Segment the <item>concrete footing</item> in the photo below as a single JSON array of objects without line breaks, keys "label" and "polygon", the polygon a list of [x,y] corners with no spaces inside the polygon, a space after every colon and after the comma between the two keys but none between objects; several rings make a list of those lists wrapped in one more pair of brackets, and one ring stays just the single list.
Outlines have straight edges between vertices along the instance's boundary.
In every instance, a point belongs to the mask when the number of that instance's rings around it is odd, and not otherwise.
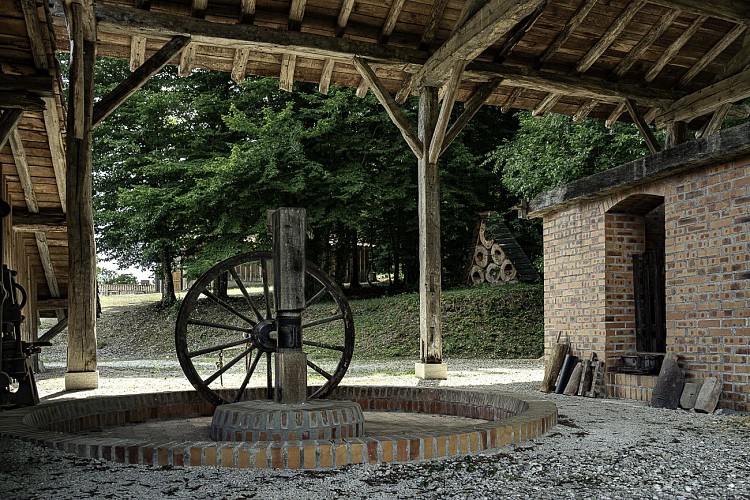
[{"label": "concrete footing", "polygon": [[98,369],[93,371],[77,372],[66,372],[64,378],[65,386],[65,390],[68,391],[87,390],[96,389],[99,387],[99,373]]},{"label": "concrete footing", "polygon": [[415,376],[420,379],[429,380],[443,380],[447,379],[447,365],[444,363],[435,364],[421,363],[415,363]]}]

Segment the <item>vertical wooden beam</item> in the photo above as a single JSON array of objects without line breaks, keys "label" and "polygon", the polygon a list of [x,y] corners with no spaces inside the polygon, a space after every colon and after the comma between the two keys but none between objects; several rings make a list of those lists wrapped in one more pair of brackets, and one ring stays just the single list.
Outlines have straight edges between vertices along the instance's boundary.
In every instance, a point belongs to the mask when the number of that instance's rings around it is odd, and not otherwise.
[{"label": "vertical wooden beam", "polygon": [[708,16],[702,15],[695,19],[691,25],[671,44],[648,71],[645,76],[645,82],[648,83],[652,82],[669,62],[673,59],[680,50],[698,30],[708,18]]},{"label": "vertical wooden beam", "polygon": [[256,0],[241,0],[239,17],[238,20],[240,24],[253,24],[254,18],[256,7]]},{"label": "vertical wooden beam", "polygon": [[178,70],[178,75],[181,77],[188,77],[191,75],[194,64],[195,64],[197,43],[191,43],[181,50],[180,59]]},{"label": "vertical wooden beam", "polygon": [[688,128],[686,122],[677,121],[668,123],[665,128],[665,148],[672,148],[687,141],[688,134],[687,133]]},{"label": "vertical wooden beam", "polygon": [[145,58],[147,38],[142,36],[131,36],[130,72],[134,72],[145,62]]},{"label": "vertical wooden beam", "polygon": [[629,98],[625,100],[625,105],[636,126],[645,140],[652,154],[659,152],[661,148],[656,138],[641,114],[637,108],[636,102]]},{"label": "vertical wooden beam", "polygon": [[338,16],[337,23],[336,31],[335,33],[336,37],[342,37],[344,33],[355,2],[355,0],[344,0]]},{"label": "vertical wooden beam", "polygon": [[292,31],[300,31],[301,25],[303,19],[306,6],[306,0],[292,0],[289,14],[288,29]]},{"label": "vertical wooden beam", "polygon": [[69,302],[69,313],[67,370],[65,384],[67,390],[98,388],[98,378],[96,350],[96,255],[93,226],[92,185],[92,125],[94,90],[94,68],[96,57],[96,25],[92,0],[67,4],[67,18],[71,52],[67,133],[66,138],[67,168],[68,246],[69,278],[68,292]]},{"label": "vertical wooden beam", "polygon": [[250,52],[250,48],[239,48],[235,50],[231,75],[232,80],[237,83],[241,83],[245,80],[247,63],[249,58]]},{"label": "vertical wooden beam", "polygon": [[418,134],[419,140],[425,145],[422,157],[418,161],[418,203],[419,237],[420,329],[420,363],[416,365],[417,376],[421,378],[446,378],[446,370],[442,360],[441,305],[441,269],[440,200],[439,173],[437,162],[430,163],[428,149],[437,123],[438,89],[434,87],[423,87],[420,91]]},{"label": "vertical wooden beam", "polygon": [[332,59],[327,59],[324,64],[321,74],[319,85],[319,92],[325,95],[327,95],[329,91],[329,87],[335,63]]},{"label": "vertical wooden beam", "polygon": [[191,16],[197,18],[201,19],[205,18],[205,16],[208,4],[208,0],[193,0],[191,8]]},{"label": "vertical wooden beam", "polygon": [[285,53],[282,58],[281,70],[279,80],[279,89],[289,92],[293,92],[294,74],[296,63],[296,58],[295,54]]},{"label": "vertical wooden beam", "polygon": [[386,44],[388,41],[393,31],[404,4],[406,0],[393,0],[389,12],[383,25],[379,39],[379,44]]},{"label": "vertical wooden beam", "polygon": [[365,97],[370,87],[366,79],[362,78],[360,81],[359,85],[357,87],[355,92],[355,96],[361,99]]}]

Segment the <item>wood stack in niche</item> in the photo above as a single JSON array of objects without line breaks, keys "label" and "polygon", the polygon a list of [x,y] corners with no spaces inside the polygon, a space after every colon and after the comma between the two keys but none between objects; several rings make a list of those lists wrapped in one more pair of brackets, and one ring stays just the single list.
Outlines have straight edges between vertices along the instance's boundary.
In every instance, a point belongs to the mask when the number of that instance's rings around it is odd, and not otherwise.
[{"label": "wood stack in niche", "polygon": [[470,283],[477,285],[485,283],[498,284],[516,282],[535,282],[541,278],[503,221],[501,216],[494,212],[484,212],[479,214],[479,221],[476,241],[472,255],[468,279]]}]

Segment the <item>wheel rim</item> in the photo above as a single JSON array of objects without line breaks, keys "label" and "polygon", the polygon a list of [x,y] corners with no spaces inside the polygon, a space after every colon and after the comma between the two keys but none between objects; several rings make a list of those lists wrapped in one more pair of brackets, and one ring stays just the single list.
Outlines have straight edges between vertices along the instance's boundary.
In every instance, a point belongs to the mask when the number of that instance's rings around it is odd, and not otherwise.
[{"label": "wheel rim", "polygon": [[[247,387],[265,386],[269,399],[273,397],[273,368],[276,346],[273,336],[276,314],[273,302],[273,258],[271,252],[249,252],[228,259],[214,266],[201,276],[190,289],[183,300],[176,323],[175,340],[177,355],[185,375],[198,392],[215,405],[242,400]],[[322,385],[309,396],[313,398],[325,397],[338,385],[348,368],[354,348],[354,326],[349,306],[340,288],[318,267],[308,262],[306,266],[306,306],[302,320],[303,349],[308,359],[308,385],[320,381]],[[220,276],[227,276],[228,292],[225,296],[214,289],[213,285]]]}]

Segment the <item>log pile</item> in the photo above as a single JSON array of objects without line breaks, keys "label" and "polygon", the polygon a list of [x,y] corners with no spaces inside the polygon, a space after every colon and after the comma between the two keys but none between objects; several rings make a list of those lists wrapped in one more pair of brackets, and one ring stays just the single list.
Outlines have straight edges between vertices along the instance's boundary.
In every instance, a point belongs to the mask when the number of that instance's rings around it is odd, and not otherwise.
[{"label": "log pile", "polygon": [[498,284],[517,282],[535,282],[540,280],[540,276],[531,263],[523,250],[513,236],[499,215],[494,212],[479,213],[479,219],[476,242],[472,253],[468,278],[469,283],[477,285],[485,283]]}]

